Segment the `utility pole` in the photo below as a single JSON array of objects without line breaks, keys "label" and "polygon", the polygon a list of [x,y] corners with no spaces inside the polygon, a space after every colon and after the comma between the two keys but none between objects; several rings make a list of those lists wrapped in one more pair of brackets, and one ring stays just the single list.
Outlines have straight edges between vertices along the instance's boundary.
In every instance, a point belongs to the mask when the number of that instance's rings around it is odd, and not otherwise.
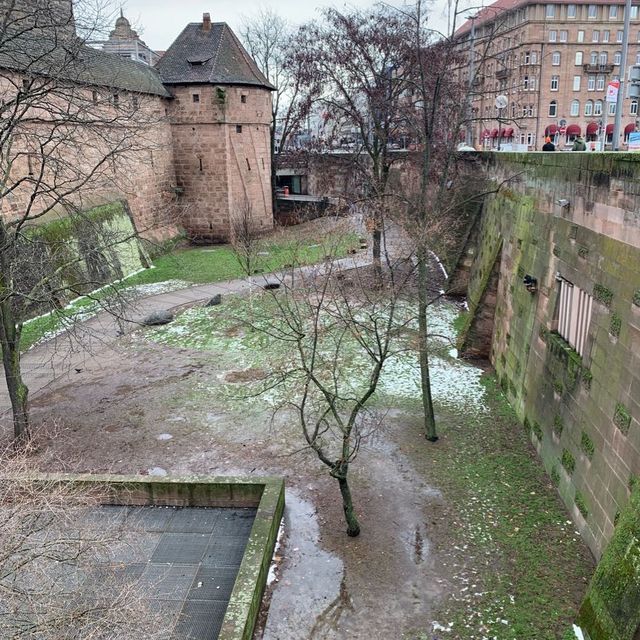
[{"label": "utility pole", "polygon": [[631,6],[631,0],[626,0],[625,5],[622,50],[621,54],[620,77],[620,84],[616,104],[615,122],[613,132],[612,150],[618,151],[620,146],[620,136],[622,116],[622,111],[625,89],[627,62]]},{"label": "utility pole", "polygon": [[469,62],[469,76],[467,100],[467,125],[466,142],[468,146],[474,147],[474,142],[473,129],[474,125],[472,107],[473,101],[472,97],[475,80],[475,15],[470,18],[471,22]]}]

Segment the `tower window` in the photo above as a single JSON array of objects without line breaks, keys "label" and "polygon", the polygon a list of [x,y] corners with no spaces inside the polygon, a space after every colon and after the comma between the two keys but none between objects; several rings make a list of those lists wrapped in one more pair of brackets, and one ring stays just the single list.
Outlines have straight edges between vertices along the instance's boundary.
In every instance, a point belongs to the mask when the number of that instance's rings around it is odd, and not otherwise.
[{"label": "tower window", "polygon": [[242,125],[236,125],[236,132],[238,133],[242,133]]},{"label": "tower window", "polygon": [[198,94],[192,94],[192,99],[193,103],[199,103],[200,101],[200,95]]},{"label": "tower window", "polygon": [[243,94],[241,96],[241,103],[246,103],[247,101],[247,96]]}]

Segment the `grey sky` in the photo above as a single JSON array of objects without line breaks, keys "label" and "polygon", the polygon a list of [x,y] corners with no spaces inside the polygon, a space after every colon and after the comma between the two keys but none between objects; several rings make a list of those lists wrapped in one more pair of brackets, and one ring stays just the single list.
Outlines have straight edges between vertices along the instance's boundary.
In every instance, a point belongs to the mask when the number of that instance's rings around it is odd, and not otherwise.
[{"label": "grey sky", "polygon": [[[303,0],[210,0],[115,0],[118,4],[122,4],[125,15],[136,29],[140,29],[142,38],[151,49],[165,50],[171,43],[187,23],[201,20],[203,12],[209,12],[213,21],[227,22],[233,30],[237,32],[244,16],[254,16],[262,6],[271,8],[294,23],[301,23],[318,16],[318,9],[324,6],[334,6],[340,9],[351,7],[365,8],[374,4],[373,0],[352,0],[348,3],[341,2],[309,3]],[[435,0],[433,7],[433,18],[441,29],[446,26],[446,0]]]}]

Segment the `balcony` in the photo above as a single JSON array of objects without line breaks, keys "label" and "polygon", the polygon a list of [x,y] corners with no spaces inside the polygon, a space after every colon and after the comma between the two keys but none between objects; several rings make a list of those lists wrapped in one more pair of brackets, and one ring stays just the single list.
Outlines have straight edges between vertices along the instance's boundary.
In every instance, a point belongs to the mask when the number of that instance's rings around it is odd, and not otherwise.
[{"label": "balcony", "polygon": [[609,63],[605,64],[584,64],[583,69],[585,73],[594,74],[594,73],[609,74],[613,72],[614,67],[614,63]]},{"label": "balcony", "polygon": [[495,75],[496,79],[500,80],[508,78],[510,74],[510,69],[506,68],[502,69],[500,69],[496,71]]}]

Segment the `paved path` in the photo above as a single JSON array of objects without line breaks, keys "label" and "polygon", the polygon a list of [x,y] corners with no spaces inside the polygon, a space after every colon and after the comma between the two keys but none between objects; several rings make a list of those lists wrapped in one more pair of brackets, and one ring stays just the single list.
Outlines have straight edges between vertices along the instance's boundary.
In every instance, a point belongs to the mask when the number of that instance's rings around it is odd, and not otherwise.
[{"label": "paved path", "polygon": [[[84,322],[76,324],[69,330],[27,351],[22,357],[23,378],[29,389],[31,399],[54,382],[59,382],[65,377],[71,377],[86,366],[88,360],[95,358],[109,350],[119,351],[122,347],[117,337],[138,329],[143,319],[155,310],[169,310],[206,301],[218,294],[225,295],[246,292],[251,286],[260,287],[269,282],[278,282],[287,278],[283,272],[253,277],[252,282],[247,279],[239,279],[203,285],[199,285],[135,299],[128,304],[121,318],[104,311]],[[334,262],[334,268],[350,269],[367,265],[371,261],[366,251]],[[0,375],[0,419],[8,428],[10,419],[10,408],[4,375]],[[323,274],[325,267],[321,264],[301,267],[298,272]]]}]

